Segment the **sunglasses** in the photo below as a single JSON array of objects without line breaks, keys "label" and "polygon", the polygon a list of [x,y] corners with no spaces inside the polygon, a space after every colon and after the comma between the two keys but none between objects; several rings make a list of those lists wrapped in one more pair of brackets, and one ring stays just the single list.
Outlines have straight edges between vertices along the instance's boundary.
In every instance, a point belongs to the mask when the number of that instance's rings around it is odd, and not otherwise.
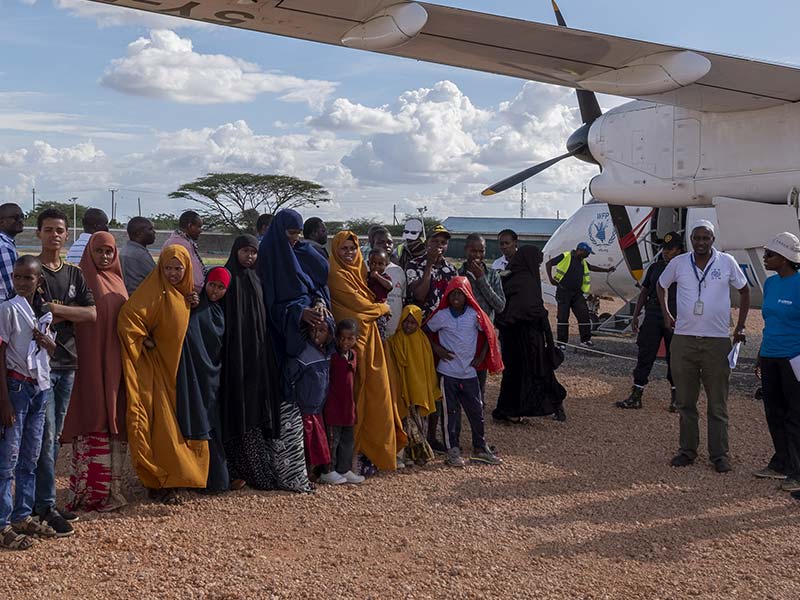
[{"label": "sunglasses", "polygon": [[765,250],[763,255],[765,259],[769,259],[780,255],[770,250]]},{"label": "sunglasses", "polygon": [[15,221],[24,221],[24,216],[21,214],[17,214],[15,215],[11,215],[3,217],[0,217],[0,219],[11,219]]}]

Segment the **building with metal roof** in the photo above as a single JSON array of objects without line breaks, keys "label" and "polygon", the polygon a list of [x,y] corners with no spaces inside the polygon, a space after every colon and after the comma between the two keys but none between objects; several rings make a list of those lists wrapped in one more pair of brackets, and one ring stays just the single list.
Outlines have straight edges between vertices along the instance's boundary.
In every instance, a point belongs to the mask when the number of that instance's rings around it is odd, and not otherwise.
[{"label": "building with metal roof", "polygon": [[501,255],[496,240],[497,233],[505,229],[510,229],[516,232],[520,243],[533,244],[542,248],[559,226],[563,223],[565,219],[529,218],[466,217],[456,217],[452,216],[446,218],[442,223],[453,236],[447,252],[448,256],[463,256],[464,239],[471,233],[477,233],[483,235],[486,239],[486,258],[495,258]]}]

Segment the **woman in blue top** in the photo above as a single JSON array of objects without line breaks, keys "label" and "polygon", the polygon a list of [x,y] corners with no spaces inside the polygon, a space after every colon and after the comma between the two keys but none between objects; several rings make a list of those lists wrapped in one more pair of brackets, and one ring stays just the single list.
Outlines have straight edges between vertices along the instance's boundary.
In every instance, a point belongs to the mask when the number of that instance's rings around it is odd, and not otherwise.
[{"label": "woman in blue top", "polygon": [[767,467],[754,473],[756,477],[782,479],[781,489],[800,495],[800,383],[798,379],[800,375],[800,272],[800,239],[785,231],[764,247],[764,264],[766,269],[778,273],[765,281],[762,314],[765,324],[757,368],[760,369],[767,424],[773,441],[775,452]]}]

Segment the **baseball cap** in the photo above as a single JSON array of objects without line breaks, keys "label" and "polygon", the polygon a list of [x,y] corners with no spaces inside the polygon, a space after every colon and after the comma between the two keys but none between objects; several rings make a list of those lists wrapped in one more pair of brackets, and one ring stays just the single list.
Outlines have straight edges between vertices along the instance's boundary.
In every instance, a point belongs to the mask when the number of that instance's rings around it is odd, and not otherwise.
[{"label": "baseball cap", "polygon": [[765,249],[772,251],[782,256],[792,263],[800,263],[800,240],[794,235],[788,232],[782,232],[775,237],[772,241],[765,245]]},{"label": "baseball cap", "polygon": [[429,239],[438,235],[443,235],[448,239],[452,238],[450,232],[442,225],[435,225],[428,234]]},{"label": "baseball cap", "polygon": [[590,254],[595,254],[595,253],[591,247],[587,242],[581,242],[577,245],[576,249],[579,250],[583,250],[589,253]]},{"label": "baseball cap", "polygon": [[662,248],[666,249],[669,248],[683,248],[683,241],[682,236],[678,233],[673,231],[668,233],[664,235],[663,240]]},{"label": "baseball cap", "polygon": [[704,228],[709,230],[715,236],[715,230],[714,226],[710,221],[703,219],[697,221],[692,225],[691,230],[692,234],[696,229],[700,228]]}]

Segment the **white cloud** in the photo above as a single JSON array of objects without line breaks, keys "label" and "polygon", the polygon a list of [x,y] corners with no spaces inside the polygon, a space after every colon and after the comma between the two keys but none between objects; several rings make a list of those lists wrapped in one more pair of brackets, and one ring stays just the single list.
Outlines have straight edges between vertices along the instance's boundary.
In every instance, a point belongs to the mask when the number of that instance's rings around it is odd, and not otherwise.
[{"label": "white cloud", "polygon": [[28,152],[25,148],[7,152],[0,152],[0,167],[19,167],[25,162],[25,158]]},{"label": "white cloud", "polygon": [[44,141],[35,141],[29,159],[30,162],[37,163],[45,165],[69,162],[80,163],[90,163],[101,159],[105,157],[105,153],[101,150],[97,149],[92,141],[81,143],[71,147],[56,148]]},{"label": "white cloud", "polygon": [[337,84],[329,81],[309,80],[283,74],[263,71],[259,65],[224,55],[201,54],[194,51],[191,40],[179,36],[171,30],[151,30],[148,38],[140,38],[128,45],[127,56],[113,60],[101,80],[102,84],[123,93],[191,104],[212,104],[250,102],[263,93],[280,94],[279,99],[288,102],[301,102],[320,109]]},{"label": "white cloud", "polygon": [[307,124],[316,128],[360,134],[364,135],[382,133],[390,134],[408,131],[413,128],[413,123],[403,115],[394,115],[387,106],[372,108],[353,103],[345,98],[337,98],[319,116],[307,119]]},{"label": "white cloud", "polygon": [[382,133],[368,137],[349,155],[342,161],[357,179],[370,182],[424,183],[464,176],[476,175],[485,169],[474,160],[480,149],[475,135],[492,116],[491,112],[477,108],[451,81],[440,81],[431,88],[422,88],[403,93],[393,108],[395,120],[407,126],[399,133]]}]

